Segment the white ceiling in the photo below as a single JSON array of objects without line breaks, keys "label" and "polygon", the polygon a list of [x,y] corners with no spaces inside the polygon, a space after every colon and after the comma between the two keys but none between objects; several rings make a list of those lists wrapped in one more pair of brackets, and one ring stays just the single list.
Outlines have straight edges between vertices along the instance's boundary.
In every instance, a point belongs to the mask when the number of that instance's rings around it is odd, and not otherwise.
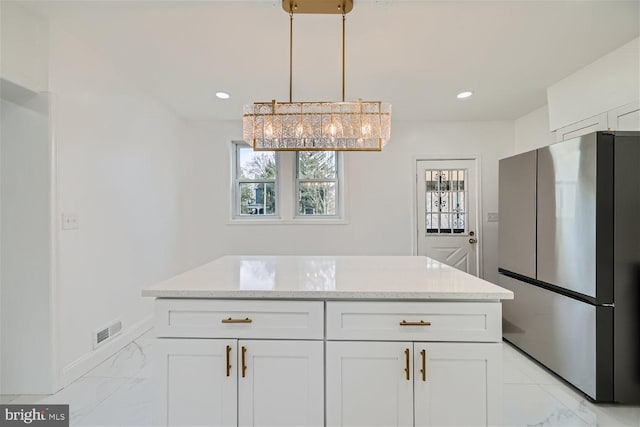
[{"label": "white ceiling", "polygon": [[[383,100],[393,104],[394,120],[486,120],[515,119],[545,104],[547,87],[639,35],[640,31],[640,1],[377,1],[355,0],[354,10],[347,16],[346,99]],[[77,1],[47,1],[32,3],[31,8],[57,22],[105,56],[124,74],[172,110],[187,119],[240,119],[243,104],[257,101],[288,100],[289,71],[288,16],[281,8],[280,1],[119,1],[99,2]],[[297,15],[294,20],[294,100],[340,100],[340,15]],[[463,101],[457,100],[454,95],[465,89],[474,90],[475,96]],[[225,102],[213,95],[219,90],[228,91],[233,97]]]}]

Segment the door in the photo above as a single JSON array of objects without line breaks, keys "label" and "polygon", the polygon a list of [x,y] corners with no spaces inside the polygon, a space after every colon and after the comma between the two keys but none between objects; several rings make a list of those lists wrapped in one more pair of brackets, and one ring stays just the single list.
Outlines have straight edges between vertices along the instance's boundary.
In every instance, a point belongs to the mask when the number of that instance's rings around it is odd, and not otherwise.
[{"label": "door", "polygon": [[230,366],[236,351],[236,340],[157,339],[155,344],[154,381],[160,382],[154,386],[154,425],[167,426],[237,426],[237,421],[237,375],[236,366]]},{"label": "door", "polygon": [[324,382],[323,341],[316,341],[240,340],[238,346],[238,426],[324,426]]},{"label": "door", "polygon": [[413,342],[327,342],[326,346],[327,391],[326,396],[327,426],[373,427],[378,426],[413,426],[413,378],[410,363],[413,351]]},{"label": "door", "polygon": [[[596,215],[598,205],[596,195],[598,176],[597,172],[608,164],[612,166],[612,159],[599,156],[597,134],[593,133],[578,138],[538,149],[537,202],[537,279],[541,281],[595,298],[597,283],[596,279],[597,239],[601,248],[610,246],[603,245],[603,239],[610,237],[613,231],[612,221],[601,221],[596,228],[596,217],[601,220],[605,217],[607,210],[611,210],[613,184],[608,175],[602,183],[608,184],[607,190],[597,194],[599,199],[611,198],[610,203],[605,204],[606,209]],[[602,302],[609,303],[614,301],[608,300]]]},{"label": "door", "polygon": [[536,183],[537,151],[531,151],[499,160],[499,207],[500,217],[498,238],[499,242],[499,258],[498,267],[508,271],[532,278],[536,278]]},{"label": "door", "polygon": [[499,342],[486,344],[480,343],[415,343],[414,344],[414,393],[415,427],[438,426],[489,426],[502,425],[501,415],[503,410],[501,405],[502,381],[502,346]]},{"label": "door", "polygon": [[479,237],[477,230],[477,177],[475,160],[419,160],[417,164],[417,233],[417,254],[430,257],[478,277]]}]

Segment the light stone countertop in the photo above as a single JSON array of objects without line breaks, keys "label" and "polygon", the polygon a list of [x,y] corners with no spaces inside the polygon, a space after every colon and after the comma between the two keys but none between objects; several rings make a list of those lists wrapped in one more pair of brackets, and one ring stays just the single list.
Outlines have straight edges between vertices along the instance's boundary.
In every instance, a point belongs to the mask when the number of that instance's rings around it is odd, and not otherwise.
[{"label": "light stone countertop", "polygon": [[426,257],[410,256],[226,256],[144,289],[141,294],[146,297],[171,298],[312,299],[337,300],[343,299],[426,300],[492,300],[513,299],[513,292]]}]

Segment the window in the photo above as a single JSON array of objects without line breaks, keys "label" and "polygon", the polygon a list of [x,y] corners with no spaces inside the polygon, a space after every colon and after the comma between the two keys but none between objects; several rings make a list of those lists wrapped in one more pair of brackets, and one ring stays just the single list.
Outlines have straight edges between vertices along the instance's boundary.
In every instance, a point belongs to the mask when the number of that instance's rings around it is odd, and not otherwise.
[{"label": "window", "polygon": [[254,220],[258,222],[287,223],[331,222],[344,223],[342,208],[344,195],[342,173],[342,153],[325,151],[299,152],[283,152],[253,151],[252,147],[243,142],[233,142],[233,196],[232,219],[241,221]]},{"label": "window", "polygon": [[426,229],[427,233],[445,234],[460,233],[465,233],[467,211],[466,206],[466,170],[427,170],[425,179],[426,181]]},{"label": "window", "polygon": [[275,152],[255,152],[248,145],[235,144],[235,177],[236,215],[242,216],[255,215],[263,216],[268,215],[274,216],[277,211],[277,157]]},{"label": "window", "polygon": [[306,216],[311,215],[335,216],[337,213],[337,193],[338,189],[337,160],[336,152],[324,151],[310,151],[308,152],[297,152],[296,160],[297,168],[296,179],[298,214]]}]

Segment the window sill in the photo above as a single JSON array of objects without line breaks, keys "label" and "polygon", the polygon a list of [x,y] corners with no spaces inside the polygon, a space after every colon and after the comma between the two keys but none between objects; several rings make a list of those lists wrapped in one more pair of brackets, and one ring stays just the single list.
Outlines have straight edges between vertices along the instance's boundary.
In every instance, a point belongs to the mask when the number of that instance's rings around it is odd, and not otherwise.
[{"label": "window sill", "polygon": [[248,218],[233,218],[228,221],[226,225],[345,225],[349,223],[346,218],[332,217],[330,218],[299,218],[291,219],[269,218],[260,219]]}]

